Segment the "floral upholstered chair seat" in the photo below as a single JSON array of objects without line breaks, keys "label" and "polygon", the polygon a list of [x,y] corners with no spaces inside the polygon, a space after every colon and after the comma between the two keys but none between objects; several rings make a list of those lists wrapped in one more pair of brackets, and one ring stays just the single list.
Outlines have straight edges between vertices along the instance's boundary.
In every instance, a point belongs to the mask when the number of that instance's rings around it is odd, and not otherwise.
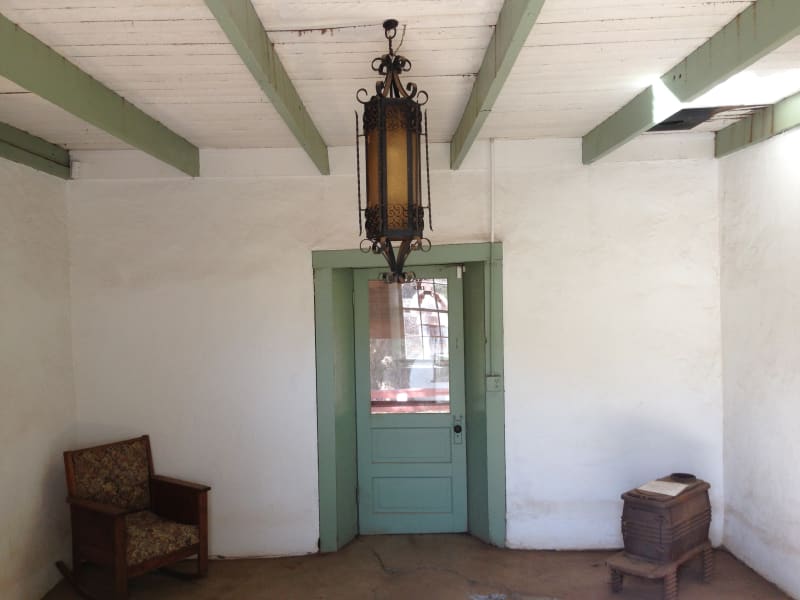
[{"label": "floral upholstered chair seat", "polygon": [[125,524],[127,536],[126,559],[128,565],[137,565],[153,558],[164,556],[192,545],[199,544],[199,526],[182,524],[164,519],[146,510],[125,515]]}]

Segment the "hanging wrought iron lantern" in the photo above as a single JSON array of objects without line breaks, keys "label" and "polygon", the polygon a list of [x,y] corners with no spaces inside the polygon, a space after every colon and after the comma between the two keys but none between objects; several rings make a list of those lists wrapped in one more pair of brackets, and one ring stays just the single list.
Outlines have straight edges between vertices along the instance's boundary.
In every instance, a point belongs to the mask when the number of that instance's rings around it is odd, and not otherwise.
[{"label": "hanging wrought iron lantern", "polygon": [[[367,89],[358,90],[356,97],[363,106],[363,133],[358,134],[358,113],[356,113],[359,231],[360,236],[366,226],[366,237],[361,244],[362,251],[383,254],[391,271],[383,275],[386,282],[402,282],[415,279],[414,273],[403,271],[405,262],[412,250],[430,250],[430,240],[424,237],[424,212],[427,207],[429,224],[431,230],[429,165],[427,135],[427,114],[420,109],[428,101],[428,95],[413,83],[401,84],[400,75],[411,70],[411,61],[395,52],[393,45],[398,25],[397,20],[391,19],[382,23],[390,51],[372,61],[372,69],[384,77],[376,83],[376,94],[367,100]],[[426,207],[422,205],[421,172],[421,139],[425,136],[425,158],[428,202]],[[360,166],[360,137],[365,143],[366,207],[362,208]]]}]

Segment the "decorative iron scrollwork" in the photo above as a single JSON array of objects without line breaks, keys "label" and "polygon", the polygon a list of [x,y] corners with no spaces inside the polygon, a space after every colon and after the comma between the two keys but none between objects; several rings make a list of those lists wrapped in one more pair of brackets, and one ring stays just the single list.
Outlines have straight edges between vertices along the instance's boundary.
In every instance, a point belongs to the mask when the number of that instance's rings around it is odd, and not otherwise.
[{"label": "decorative iron scrollwork", "polygon": [[[418,91],[418,86],[412,82],[403,85],[400,80],[400,75],[410,71],[413,63],[407,58],[394,52],[392,42],[396,34],[397,20],[391,19],[384,22],[385,36],[389,43],[389,52],[379,57],[374,58],[371,64],[371,69],[385,78],[376,82],[376,95],[381,97],[404,98],[414,99],[419,94],[424,94],[424,101],[418,103],[422,105],[428,101],[428,95],[425,91]],[[364,105],[370,100],[360,98],[362,91],[366,94],[366,90],[362,88],[357,91],[357,100]]]},{"label": "decorative iron scrollwork", "polygon": [[[412,82],[401,83],[401,75],[410,71],[412,64],[408,58],[396,53],[393,42],[397,34],[398,21],[389,18],[383,25],[389,49],[387,53],[373,59],[370,68],[382,78],[375,82],[375,96],[369,97],[366,88],[357,89],[356,98],[363,107],[363,133],[359,133],[356,122],[356,143],[360,145],[360,138],[364,137],[367,183],[367,206],[361,207],[360,151],[356,154],[359,195],[359,233],[363,224],[367,239],[361,241],[361,251],[383,255],[391,271],[382,277],[387,283],[415,280],[414,272],[403,272],[403,265],[410,252],[418,250],[425,252],[431,249],[430,239],[423,237],[426,208],[430,226],[430,184],[427,115],[420,108],[428,102],[429,95]],[[425,136],[425,161],[428,201],[426,207],[421,204],[422,186],[420,179],[422,168],[420,142],[421,136]],[[394,169],[391,181],[386,177],[390,169]],[[392,148],[387,147],[391,138]]]}]

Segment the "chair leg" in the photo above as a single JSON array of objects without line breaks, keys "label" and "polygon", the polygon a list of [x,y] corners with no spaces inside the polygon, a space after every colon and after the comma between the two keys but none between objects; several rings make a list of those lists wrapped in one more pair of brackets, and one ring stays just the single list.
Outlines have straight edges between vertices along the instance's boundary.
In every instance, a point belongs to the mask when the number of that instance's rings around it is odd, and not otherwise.
[{"label": "chair leg", "polygon": [[113,567],[114,591],[114,600],[127,600],[128,596],[128,586],[127,567],[124,553],[121,558],[118,556]]},{"label": "chair leg", "polygon": [[665,575],[663,582],[663,596],[664,600],[678,600],[678,585],[677,568]]},{"label": "chair leg", "polygon": [[79,545],[73,537],[72,544],[72,569],[73,573],[77,575],[81,564],[81,559],[79,551]]},{"label": "chair leg", "polygon": [[85,589],[73,570],[69,569],[63,561],[56,562],[56,566],[66,581],[76,592],[80,597],[86,600],[96,600],[94,596],[92,595]]},{"label": "chair leg", "polygon": [[127,537],[124,518],[117,517],[114,521],[114,561],[112,566],[113,572],[113,586],[114,600],[127,600],[128,594],[127,549]]},{"label": "chair leg", "polygon": [[208,562],[209,562],[207,546],[203,547],[201,546],[197,559],[197,571],[199,577],[205,577],[208,572]]},{"label": "chair leg", "polygon": [[208,570],[208,504],[207,492],[197,495],[197,504],[199,540],[198,563],[198,577],[206,577]]},{"label": "chair leg", "polygon": [[613,593],[618,593],[622,591],[623,587],[623,580],[624,576],[623,573],[615,569],[611,569],[611,589]]},{"label": "chair leg", "polygon": [[127,600],[128,594],[127,578],[124,572],[120,573],[115,570],[114,577],[114,600]]},{"label": "chair leg", "polygon": [[703,561],[703,581],[706,583],[710,583],[712,579],[714,566],[713,555],[713,550],[710,546],[704,549],[702,557]]}]

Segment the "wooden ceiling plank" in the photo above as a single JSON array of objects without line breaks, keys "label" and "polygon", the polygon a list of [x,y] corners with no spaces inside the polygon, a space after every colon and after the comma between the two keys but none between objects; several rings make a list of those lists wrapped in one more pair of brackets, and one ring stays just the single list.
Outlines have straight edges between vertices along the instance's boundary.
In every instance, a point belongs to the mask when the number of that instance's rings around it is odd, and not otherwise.
[{"label": "wooden ceiling plank", "polygon": [[69,152],[64,148],[5,123],[0,122],[0,157],[19,163],[66,180],[70,178],[70,161]]},{"label": "wooden ceiling plank", "polygon": [[490,112],[542,8],[544,0],[506,0],[500,11],[496,25],[462,116],[451,141],[451,169],[458,169],[462,163]]},{"label": "wooden ceiling plank", "polygon": [[327,146],[304,105],[292,81],[288,75],[250,0],[204,0],[248,68],[275,108],[322,174],[330,174]]},{"label": "wooden ceiling plank", "polygon": [[783,100],[771,106],[763,108],[717,132],[715,138],[715,155],[718,159],[750,146],[767,140],[786,131],[800,126],[800,92]]},{"label": "wooden ceiling plank", "polygon": [[192,176],[199,176],[199,153],[198,148],[154,119],[70,62],[65,58],[0,14],[0,75],[85,121],[102,129],[117,138]]},{"label": "wooden ceiling plank", "polygon": [[795,0],[757,0],[691,54],[661,77],[660,81],[644,91],[583,137],[583,164],[591,164],[681,109],[681,104],[695,99],[729,77],[753,64],[759,59],[800,33],[800,3]]}]

